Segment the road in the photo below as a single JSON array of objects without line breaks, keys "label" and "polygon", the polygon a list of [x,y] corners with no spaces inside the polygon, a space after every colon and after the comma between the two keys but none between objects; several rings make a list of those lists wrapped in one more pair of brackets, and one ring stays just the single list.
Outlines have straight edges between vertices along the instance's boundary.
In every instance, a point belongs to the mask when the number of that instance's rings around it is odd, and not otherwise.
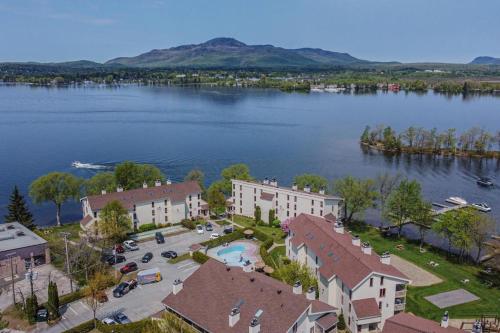
[{"label": "road", "polygon": [[[160,268],[163,280],[157,283],[139,286],[120,298],[114,298],[112,294],[113,287],[106,291],[109,300],[98,309],[96,317],[100,320],[117,312],[123,312],[133,321],[144,319],[164,309],[161,302],[172,290],[173,281],[178,278],[185,279],[193,273],[200,265],[190,259],[174,264],[169,264],[166,259],[160,256],[161,251],[173,250],[180,254],[187,252],[190,245],[208,240],[211,232],[204,231],[204,234],[199,234],[194,231],[190,232],[165,238],[165,244],[156,244],[155,240],[139,243],[140,251],[126,252],[127,262],[134,261],[138,264],[140,270],[155,267]],[[51,327],[45,325],[39,325],[38,332],[58,333],[78,325],[93,318],[92,311],[83,299],[69,304],[62,311],[62,320],[57,324]],[[141,259],[145,252],[153,252],[153,258],[148,264],[141,263]],[[214,232],[222,233],[222,228],[214,224]],[[116,266],[116,270],[122,267],[125,263]],[[122,279],[127,280],[126,276]]]}]

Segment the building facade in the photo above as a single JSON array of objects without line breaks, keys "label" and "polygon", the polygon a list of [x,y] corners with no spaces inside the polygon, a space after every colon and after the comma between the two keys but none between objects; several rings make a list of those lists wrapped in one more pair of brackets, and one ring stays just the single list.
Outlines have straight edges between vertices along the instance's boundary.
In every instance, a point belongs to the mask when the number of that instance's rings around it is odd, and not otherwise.
[{"label": "building facade", "polygon": [[345,230],[342,224],[324,218],[303,214],[292,220],[289,226],[289,233],[286,239],[286,254],[290,258],[308,266],[318,279],[320,300],[339,309],[344,315],[346,324],[352,332],[369,332],[376,331],[382,328],[386,319],[405,310],[406,286],[410,281],[406,276],[390,264],[390,255],[386,253],[380,256],[375,253],[367,243],[362,243],[359,237],[352,235]]},{"label": "building facade", "polygon": [[149,187],[145,183],[142,188],[125,191],[119,187],[116,192],[106,193],[104,190],[101,195],[88,196],[81,199],[83,218],[80,223],[82,229],[87,230],[94,229],[100,218],[100,211],[110,202],[115,200],[121,203],[123,207],[127,209],[134,228],[135,229],[144,224],[148,224],[152,223],[157,225],[171,223],[171,224],[180,222],[184,219],[192,219],[205,216],[202,206],[206,203],[201,198],[201,189],[196,181],[192,181],[172,184],[169,180],[165,185],[157,181],[154,187]]},{"label": "building facade", "polygon": [[340,206],[342,199],[335,196],[326,195],[324,190],[321,190],[317,193],[311,191],[310,187],[306,185],[303,190],[299,190],[297,186],[287,187],[278,186],[277,180],[265,180],[261,182],[238,180],[232,180],[232,212],[237,215],[247,216],[253,218],[257,205],[261,210],[261,215],[264,222],[269,223],[269,211],[274,210],[276,218],[281,221],[298,216],[303,213],[321,217],[324,216],[332,215],[336,218],[340,218]]},{"label": "building facade", "polygon": [[304,292],[299,283],[292,287],[262,273],[252,272],[246,272],[240,267],[229,267],[211,258],[184,281],[177,280],[173,283],[172,292],[163,301],[166,310],[177,315],[199,332],[212,333],[336,333],[337,317],[335,313],[335,308],[315,299],[316,291],[312,289]]}]

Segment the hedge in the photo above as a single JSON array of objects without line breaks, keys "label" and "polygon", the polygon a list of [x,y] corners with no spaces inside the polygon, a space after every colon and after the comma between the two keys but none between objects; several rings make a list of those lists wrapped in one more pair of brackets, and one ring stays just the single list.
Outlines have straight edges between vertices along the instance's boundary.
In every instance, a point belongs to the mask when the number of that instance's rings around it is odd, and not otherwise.
[{"label": "hedge", "polygon": [[85,322],[79,325],[64,331],[61,333],[87,333],[93,330],[94,328],[94,320],[92,319],[90,320]]},{"label": "hedge", "polygon": [[196,228],[196,223],[194,221],[187,219],[185,219],[181,221],[181,225],[188,229],[193,230]]},{"label": "hedge", "polygon": [[208,248],[211,248],[222,245],[222,244],[227,243],[243,238],[244,236],[243,232],[239,229],[235,229],[232,233],[222,236],[218,237],[218,238],[200,243]]},{"label": "hedge", "polygon": [[80,299],[84,297],[84,292],[83,288],[73,292],[59,297],[59,300],[60,306],[73,302]]},{"label": "hedge", "polygon": [[154,230],[158,228],[155,223],[146,223],[148,224],[143,224],[138,227],[138,231],[140,232],[144,232]]},{"label": "hedge", "polygon": [[200,264],[203,264],[210,259],[210,257],[201,252],[197,251],[193,253],[192,258],[194,261]]},{"label": "hedge", "polygon": [[97,326],[98,330],[102,333],[139,333],[143,332],[147,325],[150,320],[151,319],[145,319],[143,320],[126,324],[118,325],[106,325],[100,322],[98,322]]}]

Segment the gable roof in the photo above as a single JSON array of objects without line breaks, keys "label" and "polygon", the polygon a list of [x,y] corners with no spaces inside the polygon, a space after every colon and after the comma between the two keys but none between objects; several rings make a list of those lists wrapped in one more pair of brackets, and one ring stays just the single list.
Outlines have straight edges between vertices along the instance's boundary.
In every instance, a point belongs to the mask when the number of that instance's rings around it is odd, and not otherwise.
[{"label": "gable roof", "polygon": [[367,298],[365,299],[353,300],[352,303],[355,312],[358,319],[380,316],[381,314],[376,301],[375,298]]},{"label": "gable roof", "polygon": [[393,266],[381,263],[380,258],[377,254],[373,252],[369,255],[363,253],[360,246],[356,246],[352,244],[352,237],[347,231],[342,234],[338,233],[333,230],[333,224],[328,222],[323,218],[305,214],[300,214],[288,225],[293,234],[291,240],[292,244],[297,247],[304,244],[314,252],[321,260],[322,264],[319,269],[319,273],[328,279],[336,275],[351,289],[355,287],[366,278],[374,272],[394,277],[409,281],[405,275]]},{"label": "gable roof", "polygon": [[[259,309],[263,312],[260,318],[261,332],[287,332],[304,312],[308,310],[313,301],[307,300],[304,294],[298,295],[293,293],[292,287],[261,273],[253,272],[245,272],[239,267],[229,267],[211,258],[183,282],[183,289],[176,295],[170,294],[162,301],[166,306],[209,332],[224,333],[247,332],[251,320]],[[228,318],[230,312],[238,303],[242,303],[240,307],[240,319],[233,327],[229,327]],[[328,307],[329,311],[333,312],[336,308]]]},{"label": "gable roof", "polygon": [[86,215],[80,222],[80,224],[84,227],[86,227],[92,220],[92,216],[88,215]]},{"label": "gable roof", "polygon": [[88,196],[87,199],[90,206],[94,211],[102,209],[109,202],[116,200],[120,202],[126,209],[131,210],[135,204],[155,200],[167,198],[174,202],[183,201],[190,194],[202,193],[199,184],[195,181],[184,182],[171,184],[166,184],[159,186],[129,190],[121,192],[114,192],[101,195]]},{"label": "gable roof", "polygon": [[402,312],[392,317],[388,318],[385,322],[382,333],[463,333],[466,331],[456,328],[448,326],[447,328],[441,327],[439,323],[426,319],[410,314]]}]

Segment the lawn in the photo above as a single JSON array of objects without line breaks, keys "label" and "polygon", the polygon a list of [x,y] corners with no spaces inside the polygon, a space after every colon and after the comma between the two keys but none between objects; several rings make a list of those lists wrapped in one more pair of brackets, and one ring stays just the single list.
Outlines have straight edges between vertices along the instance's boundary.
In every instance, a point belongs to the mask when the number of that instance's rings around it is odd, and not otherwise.
[{"label": "lawn", "polygon": [[[385,251],[395,254],[427,270],[444,280],[440,284],[424,287],[408,287],[406,311],[434,320],[439,320],[445,310],[449,311],[451,318],[476,318],[483,314],[493,314],[500,315],[500,292],[499,288],[485,286],[480,276],[481,267],[463,263],[458,263],[452,258],[448,260],[444,251],[428,247],[426,253],[421,253],[418,244],[404,239],[386,238],[381,236],[378,230],[358,223],[350,229],[360,236],[363,241],[369,241],[376,252],[381,253]],[[440,309],[427,301],[424,297],[443,292],[454,290],[460,288],[467,290],[480,298],[480,300],[444,309]],[[430,260],[440,264],[436,268],[429,265]],[[398,250],[395,245],[403,245],[404,249]],[[465,284],[460,281],[464,279],[469,279],[469,283]]]},{"label": "lawn", "polygon": [[264,233],[269,237],[273,238],[274,242],[278,244],[284,244],[284,240],[285,234],[280,228],[271,227],[266,225],[261,225],[255,226],[255,222],[253,219],[246,217],[235,215],[234,218],[234,222],[239,225],[246,228],[254,228]]},{"label": "lawn", "polygon": [[271,256],[274,261],[274,262],[278,263],[281,257],[285,257],[286,246],[279,246],[277,247],[275,247],[270,253]]},{"label": "lawn", "polygon": [[60,226],[55,226],[49,227],[42,229],[37,229],[36,232],[38,235],[50,242],[59,242],[63,239],[60,233],[63,232],[70,232],[69,240],[78,241],[80,237],[79,238],[79,233],[81,230],[80,224],[77,222],[75,223],[70,223],[64,224]]}]

